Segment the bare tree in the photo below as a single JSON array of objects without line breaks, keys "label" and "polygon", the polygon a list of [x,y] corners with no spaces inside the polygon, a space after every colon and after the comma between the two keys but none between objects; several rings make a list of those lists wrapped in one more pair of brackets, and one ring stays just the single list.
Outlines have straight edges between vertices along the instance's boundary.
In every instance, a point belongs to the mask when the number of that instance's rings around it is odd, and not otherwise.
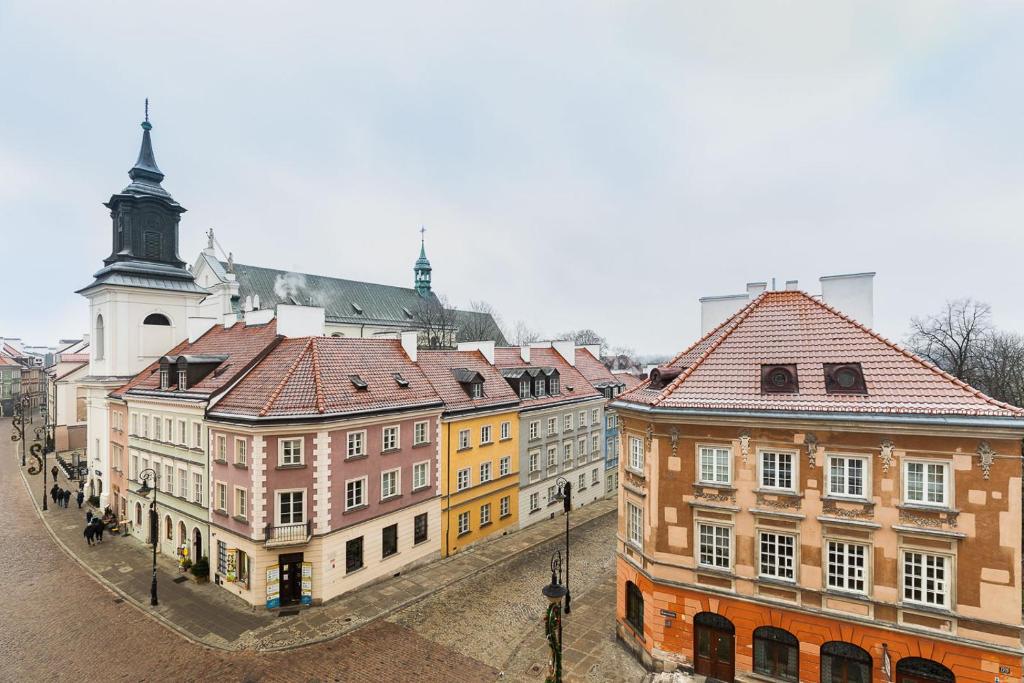
[{"label": "bare tree", "polygon": [[965,382],[973,384],[978,380],[976,366],[987,336],[992,333],[991,310],[988,304],[967,298],[947,302],[940,313],[922,318],[914,317],[911,324],[912,331],[907,341],[907,346],[918,355]]},{"label": "bare tree", "polygon": [[531,328],[523,321],[520,320],[515,322],[512,328],[506,335],[510,343],[516,346],[523,346],[540,340],[541,336],[537,331]]},{"label": "bare tree", "polygon": [[500,316],[490,304],[484,301],[470,301],[470,311],[460,311],[457,317],[458,331],[458,339],[466,341],[473,341],[494,340],[500,329]]},{"label": "bare tree", "polygon": [[1024,336],[1016,333],[997,331],[987,335],[976,363],[977,385],[993,398],[1013,405],[1024,406]]},{"label": "bare tree", "polygon": [[456,332],[456,313],[448,304],[447,298],[443,296],[422,297],[412,312],[413,323],[420,330],[419,341],[419,346],[430,349],[451,348],[455,346]]},{"label": "bare tree", "polygon": [[607,354],[607,340],[592,329],[586,328],[585,329],[573,330],[561,334],[556,338],[573,340],[576,345],[596,345],[600,347],[599,357]]},{"label": "bare tree", "polygon": [[609,370],[618,371],[628,371],[638,374],[642,371],[642,367],[639,361],[637,360],[635,351],[631,348],[619,346],[611,349],[601,360]]}]

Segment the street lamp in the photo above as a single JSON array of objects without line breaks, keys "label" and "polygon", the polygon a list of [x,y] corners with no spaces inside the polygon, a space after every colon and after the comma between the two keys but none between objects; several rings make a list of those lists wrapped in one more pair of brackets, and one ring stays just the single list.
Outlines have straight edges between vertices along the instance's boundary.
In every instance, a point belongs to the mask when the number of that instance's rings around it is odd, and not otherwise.
[{"label": "street lamp", "polygon": [[[39,460],[40,468],[43,474],[42,501],[42,507],[43,511],[47,511],[47,480],[46,457],[48,453],[54,451],[54,439],[55,425],[47,424],[45,411],[42,415],[44,420],[43,424],[35,429],[36,443],[32,447],[33,456]],[[54,483],[56,486],[56,479]]]},{"label": "street lamp", "polygon": [[[144,498],[148,497],[149,491],[153,490],[153,501],[150,506],[150,529],[152,545],[152,570],[151,593],[151,606],[158,606],[157,581],[157,552],[158,530],[158,519],[156,510],[157,492],[159,477],[158,473],[152,468],[148,468],[139,473],[138,478],[142,484],[136,493]],[[153,481],[152,490],[149,485],[149,481]]]},{"label": "street lamp", "polygon": [[12,426],[13,432],[11,436],[11,440],[16,442],[21,440],[22,444],[21,466],[26,467],[25,418],[27,413],[30,413],[31,399],[26,393],[18,399],[14,401],[14,415],[12,421]]},{"label": "street lamp", "polygon": [[565,614],[571,614],[571,595],[569,586],[569,515],[571,508],[571,491],[572,487],[570,482],[560,476],[556,481],[557,490],[556,499],[562,501],[565,515],[566,526],[565,527]]},{"label": "street lamp", "polygon": [[551,583],[542,589],[542,593],[548,600],[545,618],[545,633],[551,652],[551,658],[548,675],[544,683],[562,683],[562,633],[561,606],[562,598],[568,595],[568,589],[560,584],[561,568],[561,555],[559,550],[552,555],[551,566]]}]

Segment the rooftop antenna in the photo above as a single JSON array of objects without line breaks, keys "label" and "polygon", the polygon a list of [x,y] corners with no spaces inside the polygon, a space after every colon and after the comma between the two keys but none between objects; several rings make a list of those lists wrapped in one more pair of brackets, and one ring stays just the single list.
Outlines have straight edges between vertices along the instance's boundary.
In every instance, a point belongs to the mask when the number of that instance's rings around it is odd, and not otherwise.
[{"label": "rooftop antenna", "polygon": [[771,283],[771,290],[774,291],[776,290],[776,278],[772,276]]}]

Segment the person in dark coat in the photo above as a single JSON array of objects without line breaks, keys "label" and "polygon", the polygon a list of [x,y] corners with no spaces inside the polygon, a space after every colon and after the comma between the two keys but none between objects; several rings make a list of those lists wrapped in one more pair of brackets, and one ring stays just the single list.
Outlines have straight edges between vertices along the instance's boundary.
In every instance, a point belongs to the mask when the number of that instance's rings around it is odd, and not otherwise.
[{"label": "person in dark coat", "polygon": [[83,501],[84,501],[84,492],[81,490],[79,490],[76,497],[77,504],[79,509],[81,509]]},{"label": "person in dark coat", "polygon": [[63,507],[68,509],[71,496],[71,490],[63,490]]},{"label": "person in dark coat", "polygon": [[51,468],[51,472],[54,482],[56,483],[58,476],[59,471],[58,467],[55,465]]},{"label": "person in dark coat", "polygon": [[95,533],[93,524],[87,524],[84,531],[84,537],[86,538],[88,545],[92,546],[94,543],[94,539]]},{"label": "person in dark coat", "polygon": [[88,509],[86,513],[86,521],[87,525],[90,524],[93,518],[93,513],[91,509]]},{"label": "person in dark coat", "polygon": [[59,487],[56,481],[50,490],[50,494],[52,502],[56,505],[56,498]]},{"label": "person in dark coat", "polygon": [[94,534],[98,542],[102,542],[103,539],[104,525],[102,521],[99,517],[94,517],[92,523],[94,531]]}]

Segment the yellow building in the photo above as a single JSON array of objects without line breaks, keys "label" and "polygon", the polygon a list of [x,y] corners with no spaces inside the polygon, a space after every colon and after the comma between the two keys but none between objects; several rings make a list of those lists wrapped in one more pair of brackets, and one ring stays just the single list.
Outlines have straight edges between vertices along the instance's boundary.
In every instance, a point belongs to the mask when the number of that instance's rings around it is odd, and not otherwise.
[{"label": "yellow building", "polygon": [[484,354],[488,349],[482,351],[419,351],[418,363],[446,404],[438,434],[441,505],[441,554],[446,557],[490,536],[503,534],[518,527],[519,449],[518,396]]}]

